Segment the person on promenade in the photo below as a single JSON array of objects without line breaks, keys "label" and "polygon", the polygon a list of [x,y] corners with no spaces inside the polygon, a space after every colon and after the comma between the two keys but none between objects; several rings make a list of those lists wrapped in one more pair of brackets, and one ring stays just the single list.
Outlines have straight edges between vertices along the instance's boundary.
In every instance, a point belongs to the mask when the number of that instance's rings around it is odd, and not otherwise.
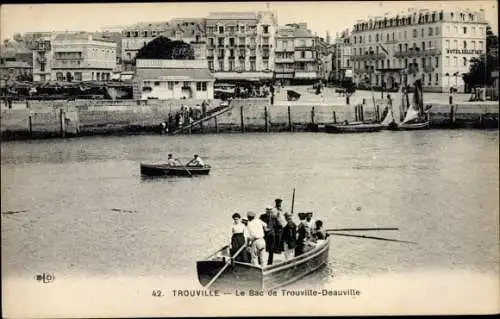
[{"label": "person on promenade", "polygon": [[[231,230],[230,253],[231,256],[233,256],[239,251],[241,247],[246,245],[248,236],[246,226],[242,223],[240,214],[236,213],[232,215],[233,223]],[[237,261],[248,262],[245,257],[244,253],[242,250],[235,259]]]},{"label": "person on promenade", "polygon": [[291,214],[285,212],[285,216],[287,223],[283,229],[282,239],[284,246],[284,256],[285,260],[289,260],[295,257],[295,249],[297,246],[297,225],[293,222]]},{"label": "person on promenade", "polygon": [[273,258],[275,253],[281,253],[282,251],[280,247],[281,236],[283,228],[273,212],[273,207],[267,207],[265,213],[260,216],[260,218],[263,222],[267,224],[267,230],[265,234],[266,250],[268,253],[268,259],[267,264],[272,266]]},{"label": "person on promenade", "polygon": [[202,113],[202,117],[204,118],[206,116],[207,112],[208,102],[207,104],[206,100],[203,100],[202,105],[201,103]]},{"label": "person on promenade", "polygon": [[205,165],[203,161],[199,156],[200,155],[195,154],[192,160],[185,165],[188,166],[196,166],[201,167],[205,166]]},{"label": "person on promenade", "polygon": [[250,252],[251,254],[251,260],[252,264],[257,265],[263,266],[264,256],[264,252],[266,247],[266,243],[264,239],[264,231],[267,226],[262,220],[255,218],[255,212],[248,212],[247,215],[248,222],[247,227],[247,231],[249,244],[251,248]]}]

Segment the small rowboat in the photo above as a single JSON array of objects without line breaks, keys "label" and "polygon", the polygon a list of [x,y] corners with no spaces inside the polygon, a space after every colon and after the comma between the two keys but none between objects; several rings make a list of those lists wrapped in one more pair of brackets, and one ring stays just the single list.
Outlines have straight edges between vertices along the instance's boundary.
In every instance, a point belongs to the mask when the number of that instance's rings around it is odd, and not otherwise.
[{"label": "small rowboat", "polygon": [[275,264],[267,266],[259,266],[243,262],[231,260],[228,245],[222,248],[212,255],[201,261],[197,261],[197,268],[198,280],[202,286],[206,286],[220,271],[227,263],[231,263],[213,283],[209,288],[220,289],[232,289],[236,288],[249,289],[273,289],[290,284],[319,269],[327,263],[329,250],[329,237],[325,240],[319,241],[315,247],[301,255],[292,259],[279,262],[280,254],[275,254]]},{"label": "small rowboat", "polygon": [[328,133],[359,133],[376,132],[380,131],[384,128],[383,125],[377,123],[373,123],[353,122],[355,123],[343,124],[325,124],[325,131]]},{"label": "small rowboat", "polygon": [[401,131],[420,130],[430,129],[430,124],[429,120],[424,122],[410,123],[405,123],[397,124],[393,122],[391,123],[387,126],[385,126],[386,129],[392,131]]},{"label": "small rowboat", "polygon": [[140,166],[141,175],[150,176],[185,176],[204,175],[208,175],[212,166],[206,165],[202,167],[192,166],[170,166],[167,164],[147,164],[141,163]]}]

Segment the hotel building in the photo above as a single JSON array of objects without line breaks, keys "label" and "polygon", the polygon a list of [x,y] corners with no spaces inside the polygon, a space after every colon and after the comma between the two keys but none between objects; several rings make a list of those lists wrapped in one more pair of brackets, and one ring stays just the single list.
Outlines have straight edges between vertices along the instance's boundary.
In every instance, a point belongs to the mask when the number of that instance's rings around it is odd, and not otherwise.
[{"label": "hotel building", "polygon": [[208,66],[218,80],[238,80],[249,79],[272,80],[275,61],[274,47],[277,22],[274,13],[263,10],[263,12],[236,12],[210,13],[206,20]]},{"label": "hotel building", "polygon": [[116,67],[116,44],[113,40],[95,38],[90,34],[82,32],[80,33],[55,33],[46,38],[41,38],[33,49],[33,80],[42,82],[49,81],[89,81],[93,80],[100,81],[106,81],[110,80],[112,72]]},{"label": "hotel building", "polygon": [[191,44],[195,50],[195,59],[202,59],[206,57],[205,39],[205,19],[187,18],[178,18],[167,22],[141,23],[125,28],[122,32],[122,57],[123,67],[125,71],[133,71],[133,61],[139,50],[147,44],[157,37],[162,36],[169,38],[171,40],[181,40]]},{"label": "hotel building", "polygon": [[376,17],[358,21],[354,26],[351,37],[352,53],[352,60],[355,74],[354,81],[361,87],[369,87],[370,83],[375,87],[380,87],[385,84],[387,88],[397,87],[402,80],[400,74],[402,69],[406,69],[410,63],[414,63],[422,74],[424,91],[448,92],[450,87],[454,87],[461,91],[465,90],[462,75],[468,72],[471,59],[485,53],[486,39],[486,22],[483,10],[475,11],[458,9],[447,11],[435,11],[408,9],[408,12],[384,17]]},{"label": "hotel building", "polygon": [[331,66],[332,55],[328,50],[328,44],[310,31],[307,27],[307,23],[300,23],[296,24],[289,24],[278,28],[276,39],[275,58],[275,79],[282,80],[288,83],[310,83],[318,81],[320,79],[327,79]]}]

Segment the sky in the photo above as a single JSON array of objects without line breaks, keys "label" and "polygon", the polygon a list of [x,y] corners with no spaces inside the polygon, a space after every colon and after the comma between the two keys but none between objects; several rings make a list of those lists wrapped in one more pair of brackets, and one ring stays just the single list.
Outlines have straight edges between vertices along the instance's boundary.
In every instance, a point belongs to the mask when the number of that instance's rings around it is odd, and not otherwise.
[{"label": "sky", "polygon": [[[154,22],[167,21],[173,18],[204,17],[210,12],[267,10],[267,2],[246,2],[170,3],[132,3],[38,4],[2,5],[0,9],[0,37],[2,41],[7,38],[12,38],[13,34],[40,31],[101,31],[107,27],[131,25],[140,22]],[[309,28],[323,38],[328,30],[333,39],[336,33],[347,29],[351,29],[358,19],[365,19],[370,16],[381,16],[389,12],[395,13],[412,8],[442,9],[459,8],[466,8],[485,9],[486,19],[496,34],[498,29],[497,1],[493,0],[459,1],[434,1],[320,1],[268,2],[269,8],[277,13],[279,25],[295,22],[306,22]]]}]

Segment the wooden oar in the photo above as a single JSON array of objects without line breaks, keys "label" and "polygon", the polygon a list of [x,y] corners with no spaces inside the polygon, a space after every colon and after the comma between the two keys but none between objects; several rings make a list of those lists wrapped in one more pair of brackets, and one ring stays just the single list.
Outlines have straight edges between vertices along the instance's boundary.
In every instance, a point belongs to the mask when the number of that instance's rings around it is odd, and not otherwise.
[{"label": "wooden oar", "polygon": [[245,244],[229,259],[228,260],[224,266],[210,281],[205,287],[207,289],[213,284],[224,271],[231,263],[232,260],[247,247],[247,245]]},{"label": "wooden oar", "polygon": [[327,232],[332,231],[369,231],[388,230],[399,230],[399,228],[392,227],[388,227],[386,228],[346,228],[328,229],[326,230]]},{"label": "wooden oar", "polygon": [[193,177],[191,173],[186,167],[191,161],[189,162],[184,165],[183,166],[183,167],[189,175],[189,177]]},{"label": "wooden oar", "polygon": [[333,233],[327,233],[330,235],[343,236],[352,237],[363,238],[380,240],[398,242],[405,243],[416,244],[416,242],[406,241],[394,239],[378,237],[361,235],[345,234],[337,233],[331,232]]},{"label": "wooden oar", "polygon": [[293,188],[292,201],[290,214],[293,214],[294,207],[295,193],[295,188]]}]

